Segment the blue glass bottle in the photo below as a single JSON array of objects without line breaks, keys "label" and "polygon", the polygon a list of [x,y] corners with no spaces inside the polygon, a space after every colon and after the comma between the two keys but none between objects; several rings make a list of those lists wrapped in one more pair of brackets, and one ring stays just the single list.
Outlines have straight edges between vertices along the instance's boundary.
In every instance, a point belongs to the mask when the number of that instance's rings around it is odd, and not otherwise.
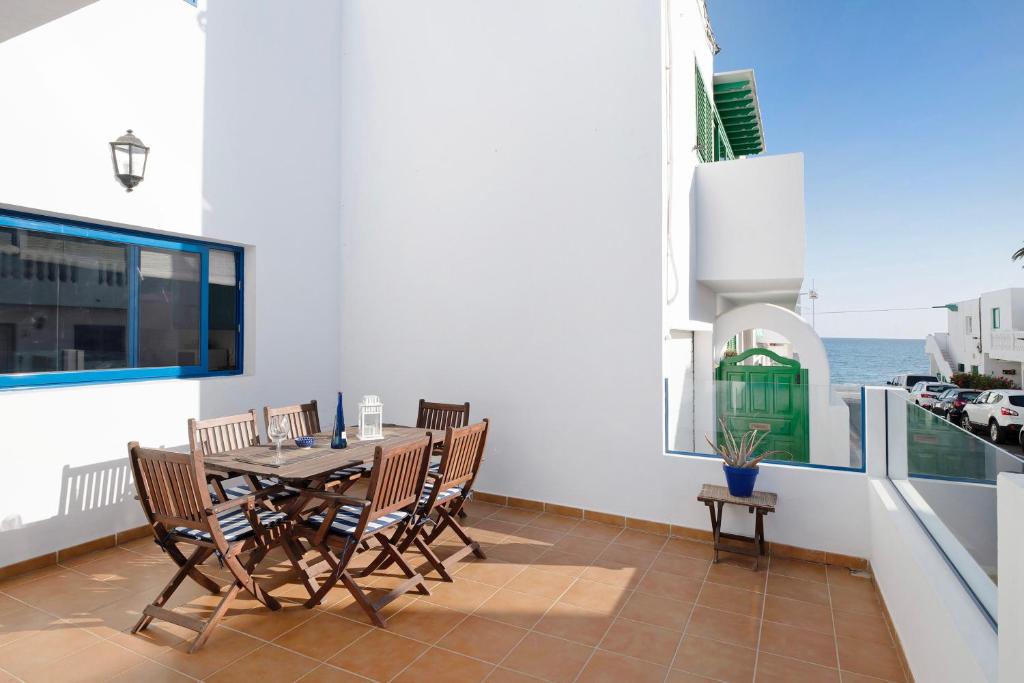
[{"label": "blue glass bottle", "polygon": [[347,437],[345,429],[345,424],[343,412],[343,394],[339,391],[334,428],[331,440],[331,448],[336,449],[342,449],[347,447]]}]

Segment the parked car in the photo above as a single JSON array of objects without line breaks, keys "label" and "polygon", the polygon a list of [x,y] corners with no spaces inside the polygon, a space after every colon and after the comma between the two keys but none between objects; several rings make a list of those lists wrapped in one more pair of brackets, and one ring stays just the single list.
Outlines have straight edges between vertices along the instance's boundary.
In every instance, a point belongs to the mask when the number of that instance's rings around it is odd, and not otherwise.
[{"label": "parked car", "polygon": [[961,424],[964,406],[968,403],[974,401],[982,392],[976,389],[952,388],[942,393],[933,403],[932,412],[956,424]]},{"label": "parked car", "polygon": [[935,382],[927,382],[923,381],[915,384],[911,392],[909,400],[926,409],[930,409],[939,395],[944,392],[957,386],[949,383]]},{"label": "parked car", "polygon": [[931,375],[907,374],[900,374],[885,383],[888,385],[901,388],[909,392],[918,382],[939,382],[938,378]]},{"label": "parked car", "polygon": [[1002,443],[1011,434],[1018,439],[1021,426],[1024,422],[1024,390],[992,390],[982,392],[973,402],[965,404],[960,426],[969,431],[986,428],[990,438],[994,443]]}]

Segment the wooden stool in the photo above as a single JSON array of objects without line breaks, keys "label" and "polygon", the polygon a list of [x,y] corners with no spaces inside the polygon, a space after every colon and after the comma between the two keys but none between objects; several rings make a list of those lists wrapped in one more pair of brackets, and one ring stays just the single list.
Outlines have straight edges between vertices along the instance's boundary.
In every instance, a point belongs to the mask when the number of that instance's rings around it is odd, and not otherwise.
[{"label": "wooden stool", "polygon": [[[754,556],[753,570],[758,570],[760,557],[767,555],[764,533],[763,516],[776,510],[777,494],[755,490],[750,497],[737,497],[730,494],[727,487],[708,484],[704,484],[697,499],[708,507],[711,519],[714,544],[714,563],[719,562],[719,551]],[[722,532],[721,528],[724,504],[730,504],[748,507],[748,512],[756,514],[755,535],[751,537]],[[754,547],[750,548],[720,542],[722,538],[752,543]]]}]

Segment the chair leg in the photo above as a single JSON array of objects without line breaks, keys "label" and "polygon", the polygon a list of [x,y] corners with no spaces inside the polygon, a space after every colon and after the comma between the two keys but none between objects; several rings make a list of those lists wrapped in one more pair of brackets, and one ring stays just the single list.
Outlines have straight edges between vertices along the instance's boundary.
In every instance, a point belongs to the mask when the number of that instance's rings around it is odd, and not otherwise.
[{"label": "chair leg", "polygon": [[367,598],[365,594],[348,572],[342,570],[339,574],[340,579],[345,586],[353,596],[356,601],[375,625],[381,628],[387,628],[386,620],[380,615],[378,608]]},{"label": "chair leg", "polygon": [[[197,547],[190,557],[186,561],[182,555],[183,560],[177,572],[150,604],[153,607],[161,608],[173,594],[184,580],[186,576],[190,575],[196,565],[204,561],[212,554],[212,550],[204,547]],[[133,634],[146,628],[154,618],[144,612],[142,616],[131,630]],[[181,553],[174,546],[170,546],[180,557]]]},{"label": "chair leg", "polygon": [[203,646],[212,634],[213,631],[225,614],[228,608],[242,588],[242,584],[236,580],[229,589],[196,637],[189,649],[190,654],[194,653]]},{"label": "chair leg", "polygon": [[298,574],[301,582],[311,597],[317,592],[317,586],[311,575],[309,565],[303,558],[304,553],[300,551],[301,547],[296,545],[292,539],[283,537],[281,545],[285,553],[295,570]]},{"label": "chair leg", "polygon": [[[189,577],[201,586],[211,592],[211,594],[216,594],[220,592],[222,587],[200,571],[196,565],[199,565],[214,552],[211,550],[203,559],[198,561],[188,572]],[[174,562],[180,567],[184,566],[188,562],[186,558],[173,542],[166,544],[164,549]]]},{"label": "chair leg", "polygon": [[[379,551],[377,556],[364,568],[356,572],[351,572],[353,576],[362,577],[368,576],[374,572],[386,569],[393,563],[393,560],[388,552],[382,547]],[[409,529],[408,537],[401,540],[398,547],[399,553],[405,552],[411,544],[414,529]],[[389,540],[390,544],[398,541],[402,534],[406,532],[405,528],[399,527]],[[361,546],[365,546],[366,551],[370,549],[366,539],[362,539]]]},{"label": "chair leg", "polygon": [[454,580],[448,571],[443,561],[437,556],[423,539],[417,534],[414,538],[414,542],[418,550],[423,554],[434,569],[441,577],[444,582],[453,582]]},{"label": "chair leg", "polygon": [[425,595],[430,595],[429,589],[424,582],[422,575],[419,574],[410,566],[401,553],[393,544],[389,538],[383,534],[377,534],[376,537],[381,544],[384,550],[407,577],[407,581],[403,582],[396,590],[402,589],[401,592],[406,592],[409,587],[415,586],[420,594]]},{"label": "chair leg", "polygon": [[[335,563],[330,574],[324,580],[311,596],[304,604],[305,608],[310,609],[321,603],[323,599],[327,594],[345,574],[345,567],[347,563],[347,557],[342,560]],[[321,547],[317,549],[326,557],[330,555],[329,551]]]},{"label": "chair leg", "polygon": [[[239,561],[236,555],[228,555],[225,559],[225,564],[234,577],[237,583],[243,587],[259,601],[272,610],[278,610],[282,607],[279,602],[262,588],[252,577],[246,569]],[[258,549],[253,551],[255,555],[262,550],[262,555],[266,555],[267,549]]]}]

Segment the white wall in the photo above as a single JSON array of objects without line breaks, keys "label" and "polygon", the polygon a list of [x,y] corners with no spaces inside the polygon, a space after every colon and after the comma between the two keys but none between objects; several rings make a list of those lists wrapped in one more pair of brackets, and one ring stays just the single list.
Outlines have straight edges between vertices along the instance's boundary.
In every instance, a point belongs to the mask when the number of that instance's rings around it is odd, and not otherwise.
[{"label": "white wall", "polygon": [[[616,0],[506,3],[495,0],[393,5],[366,0],[343,5],[342,144],[342,383],[354,402],[364,392],[382,396],[386,420],[412,421],[417,400],[472,401],[472,416],[493,418],[487,465],[478,484],[479,489],[573,505],[627,510],[638,516],[667,519],[675,509],[671,463],[662,457],[661,338],[661,91],[660,2],[621,3]],[[623,466],[637,478],[632,486],[650,493],[641,501],[622,497]]]},{"label": "white wall", "polygon": [[1003,550],[999,557],[999,659],[1000,683],[1011,683],[1019,680],[1020,674],[1024,669],[1024,648],[1020,647],[1024,640],[1024,610],[1020,609],[1024,601],[1024,546],[1020,542],[1024,529],[1024,475],[1001,473],[998,480],[999,547]]},{"label": "white wall", "polygon": [[[400,14],[374,2],[350,2],[343,12],[343,113],[343,281],[342,382],[354,402],[361,393],[380,393],[388,420],[412,421],[417,398],[472,402],[472,417],[493,419],[488,458],[478,484],[479,490],[706,528],[706,509],[694,499],[703,481],[722,482],[721,464],[711,459],[664,456],[660,352],[660,68],[658,3],[590,2],[545,3],[545,23],[534,21],[530,5],[512,7],[496,2],[406,6]],[[781,491],[786,502],[767,527],[774,540],[863,556],[868,545],[862,522],[848,511],[863,500],[863,475],[768,467],[762,475],[765,487]],[[821,491],[848,506],[825,525],[818,514]],[[710,333],[693,343],[710,354]],[[728,521],[749,532],[749,517]],[[565,52],[566,34],[574,35],[572,52]]]},{"label": "white wall", "polygon": [[[6,162],[0,168],[0,203],[246,244],[246,374],[240,377],[140,382],[0,392],[0,414],[17,427],[4,429],[3,452],[9,485],[0,500],[0,567],[142,523],[136,502],[118,488],[96,504],[84,504],[61,485],[86,472],[124,473],[127,441],[170,447],[187,443],[186,420],[316,397],[329,404],[338,378],[337,254],[339,247],[339,8],[328,0],[304,3],[283,13],[279,2],[215,3],[199,10],[179,1],[102,0],[0,44],[0,67],[7,97],[18,105],[0,108],[0,145]],[[152,149],[146,180],[129,195],[112,178],[108,143],[130,126]],[[295,145],[296,133],[316,144]],[[299,341],[295,322],[306,322]]]},{"label": "white wall", "polygon": [[893,621],[915,680],[931,683],[969,683],[996,680],[998,655],[997,636],[922,530],[891,484],[883,479],[871,479],[867,494],[870,529],[872,570]]},{"label": "white wall", "polygon": [[700,323],[712,323],[715,315],[715,301],[713,293],[693,278],[697,257],[696,247],[694,181],[695,169],[700,160],[696,150],[697,135],[696,116],[696,69],[700,72],[709,97],[713,97],[712,87],[714,70],[712,49],[705,32],[705,17],[701,10],[700,0],[668,0],[665,4],[662,36],[664,75],[662,80],[664,124],[664,220],[668,229],[664,231],[664,273],[665,329],[701,330]]}]

